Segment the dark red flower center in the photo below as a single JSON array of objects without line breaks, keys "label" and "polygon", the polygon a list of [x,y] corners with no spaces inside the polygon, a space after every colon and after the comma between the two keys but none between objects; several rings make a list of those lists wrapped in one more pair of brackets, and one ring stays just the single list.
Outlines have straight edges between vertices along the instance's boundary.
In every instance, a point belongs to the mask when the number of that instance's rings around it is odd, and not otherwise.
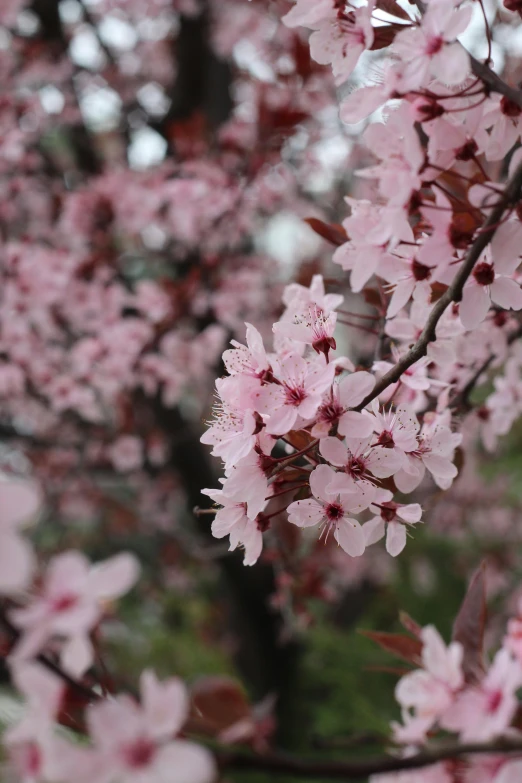
[{"label": "dark red flower center", "polygon": [[434,36],[428,39],[426,50],[426,55],[432,56],[440,52],[444,44],[444,40],[442,36]]},{"label": "dark red flower center", "polygon": [[431,269],[427,266],[418,261],[419,260],[414,259],[411,266],[412,272],[414,277],[416,281],[423,281],[430,278],[431,274]]},{"label": "dark red flower center", "polygon": [[477,265],[474,270],[473,274],[476,280],[480,285],[485,286],[491,285],[494,282],[495,276],[493,265],[483,262]]},{"label": "dark red flower center", "polygon": [[290,387],[286,386],[285,391],[286,402],[288,405],[299,406],[303,402],[307,395],[305,389],[302,387]]},{"label": "dark red flower center", "polygon": [[124,751],[125,760],[130,768],[134,769],[142,769],[150,764],[155,753],[156,745],[146,738],[140,738],[126,747]]},{"label": "dark red flower center", "polygon": [[326,516],[330,522],[334,522],[342,518],[344,515],[343,509],[341,505],[337,503],[330,503],[326,508]]}]

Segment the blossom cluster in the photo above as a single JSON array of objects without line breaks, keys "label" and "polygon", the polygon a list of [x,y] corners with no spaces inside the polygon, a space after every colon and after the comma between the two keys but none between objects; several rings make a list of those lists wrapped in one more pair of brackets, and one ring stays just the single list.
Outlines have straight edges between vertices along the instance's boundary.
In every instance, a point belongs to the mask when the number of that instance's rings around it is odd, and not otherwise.
[{"label": "blossom cluster", "polygon": [[[522,653],[520,638],[522,605],[517,616],[510,619],[501,646],[490,662],[481,661],[472,668],[466,665],[466,648],[460,641],[453,641],[447,646],[435,627],[430,625],[418,630],[419,653],[417,659],[419,667],[402,677],[396,685],[395,695],[402,712],[402,723],[392,722],[392,738],[408,756],[433,742],[441,731],[458,743],[485,743],[507,738],[515,743],[521,738],[519,693],[522,686]],[[411,783],[450,783],[456,776],[465,783],[482,780],[492,783],[513,783],[521,778],[522,763],[518,757],[511,758],[493,751],[489,753],[472,755],[462,760],[445,761],[414,771],[370,776],[372,783]]]},{"label": "blossom cluster", "polygon": [[[0,598],[12,604],[6,613],[7,627],[15,639],[8,660],[14,684],[26,702],[23,718],[6,731],[2,739],[18,780],[64,783],[73,775],[86,781],[134,781],[141,779],[156,781],[174,780],[207,783],[215,777],[213,757],[202,746],[177,737],[188,717],[189,699],[186,687],[180,679],[172,678],[160,683],[152,671],[146,670],[141,675],[139,702],[127,693],[103,699],[94,691],[84,698],[86,732],[90,741],[89,746],[67,739],[57,730],[59,722],[66,725],[71,716],[67,700],[67,676],[82,690],[82,678],[95,661],[94,637],[112,602],[130,589],[139,577],[139,563],[133,555],[124,552],[92,566],[82,553],[71,550],[52,557],[43,574],[38,574],[33,549],[20,531],[37,512],[41,501],[38,487],[28,482],[5,480],[0,483]],[[49,666],[49,652],[58,665]]]},{"label": "blossom cluster", "polygon": [[[462,435],[451,431],[449,417],[443,413],[425,414],[420,422],[412,404],[382,405],[373,391],[381,362],[376,363],[372,372],[357,369],[348,357],[336,354],[335,326],[342,296],[325,293],[323,278],[317,275],[308,288],[294,283],[286,288],[284,296],[286,307],[281,319],[274,324],[274,353],[267,352],[261,335],[251,324],[247,325],[247,346],[237,342],[222,355],[229,375],[216,382],[218,398],[214,419],[201,441],[214,447],[212,453],[223,460],[226,474],[220,490],[204,490],[221,508],[217,513],[211,530],[216,537],[230,536],[230,547],[244,546],[246,565],[255,564],[262,550],[263,536],[271,517],[287,509],[288,521],[302,528],[315,528],[326,541],[330,534],[349,555],[357,557],[386,534],[386,550],[395,557],[405,547],[408,528],[421,521],[422,510],[418,503],[397,503],[395,492],[409,493],[418,487],[427,471],[441,488],[448,489],[458,472],[453,460]],[[302,432],[307,442],[301,450],[290,449],[288,456],[271,456],[278,443],[291,444],[294,433]],[[431,388],[424,366],[420,385],[414,370],[408,383],[411,391]],[[283,508],[271,513],[264,512],[271,498],[283,494],[290,499]],[[394,491],[383,486],[392,476]],[[362,525],[358,517],[363,513],[370,517]]]}]

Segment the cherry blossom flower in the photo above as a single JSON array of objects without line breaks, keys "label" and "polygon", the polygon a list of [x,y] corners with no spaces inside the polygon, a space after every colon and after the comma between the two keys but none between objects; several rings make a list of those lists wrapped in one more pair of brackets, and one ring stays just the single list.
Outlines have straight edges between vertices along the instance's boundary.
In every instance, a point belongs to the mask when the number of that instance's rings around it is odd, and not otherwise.
[{"label": "cherry blossom flower", "polygon": [[230,542],[229,550],[232,551],[241,545],[244,549],[244,564],[250,566],[255,564],[259,558],[263,545],[263,535],[255,519],[251,519],[247,513],[247,502],[238,502],[233,498],[226,495],[224,490],[204,489],[203,493],[209,496],[216,503],[220,504],[222,508],[218,510],[212,525],[212,535],[217,538],[222,538],[228,535]]},{"label": "cherry blossom flower", "polygon": [[304,359],[297,354],[291,354],[286,356],[277,372],[277,376],[280,381],[278,385],[271,383],[261,388],[255,395],[255,407],[258,412],[267,417],[266,429],[269,434],[281,435],[294,428],[299,418],[306,421],[314,417],[322,401],[322,396],[332,383],[335,372],[335,366],[328,364],[323,366]]},{"label": "cherry blossom flower", "polygon": [[19,535],[19,529],[25,526],[35,516],[42,502],[41,494],[36,484],[26,481],[16,481],[5,479],[0,481],[0,593],[9,594],[27,588],[35,568],[35,557],[30,544]]},{"label": "cherry blossom flower", "polygon": [[422,510],[419,504],[413,504],[401,505],[394,502],[392,493],[386,490],[381,490],[375,501],[370,507],[370,511],[378,514],[363,525],[367,546],[377,542],[386,535],[386,551],[395,558],[406,547],[407,525],[411,525],[421,521]]},{"label": "cherry blossom flower", "polygon": [[[178,783],[210,783],[216,776],[215,764],[209,751],[194,742],[176,738],[188,716],[189,701],[185,686],[179,679],[173,678],[160,682],[152,671],[147,670],[142,673],[140,680],[141,704],[125,694],[90,706],[87,713],[89,735],[92,741],[91,757],[83,776],[95,783],[111,780],[133,783],[146,780],[152,783],[163,783],[168,780]],[[73,750],[69,762],[73,761],[76,755]]]},{"label": "cherry blossom flower", "polygon": [[41,589],[24,608],[13,609],[10,614],[12,622],[22,632],[12,654],[14,660],[23,660],[35,656],[54,636],[64,639],[60,657],[63,668],[74,676],[81,676],[91,665],[94,655],[89,636],[103,616],[105,603],[119,597],[128,591],[138,579],[139,566],[135,557],[127,553],[122,553],[92,566],[80,552],[69,551],[51,558]]},{"label": "cherry blossom flower", "polygon": [[321,525],[320,537],[324,536],[326,541],[331,531],[337,542],[349,556],[356,557],[362,555],[365,549],[364,533],[358,521],[348,515],[360,509],[359,494],[355,490],[352,497],[348,494],[341,496],[335,492],[331,492],[328,488],[334,477],[334,472],[328,465],[320,465],[310,474],[310,487],[313,495],[311,499],[294,501],[288,508],[288,517],[290,522],[300,527],[306,527]]},{"label": "cherry blossom flower", "polygon": [[424,736],[426,731],[438,720],[447,714],[454,702],[456,695],[464,683],[464,679],[461,666],[463,655],[462,646],[457,642],[452,642],[447,648],[434,626],[427,626],[420,631],[423,644],[422,655],[423,668],[407,674],[399,680],[395,692],[396,699],[409,716],[408,721],[414,721],[419,728],[419,739]]},{"label": "cherry blossom flower", "polygon": [[440,0],[429,6],[418,28],[401,31],[396,37],[393,46],[393,50],[407,66],[403,74],[403,84],[405,89],[416,89],[426,84],[431,75],[446,84],[459,84],[464,81],[470,70],[468,54],[455,39],[467,29],[472,13],[472,6],[462,6],[457,9],[453,0]]},{"label": "cherry blossom flower", "polygon": [[504,734],[510,725],[518,706],[517,691],[522,686],[522,668],[519,663],[508,650],[502,649],[497,654],[487,674],[478,686],[469,688],[457,697],[450,712],[442,718],[441,726],[458,733],[462,742],[474,741],[479,742],[489,740]]},{"label": "cherry blossom flower", "polygon": [[520,262],[520,258],[516,255],[506,263],[491,263],[486,254],[475,266],[471,275],[464,288],[459,309],[460,318],[465,328],[474,329],[483,321],[493,301],[505,309],[522,310],[522,291],[520,285],[510,277]]}]

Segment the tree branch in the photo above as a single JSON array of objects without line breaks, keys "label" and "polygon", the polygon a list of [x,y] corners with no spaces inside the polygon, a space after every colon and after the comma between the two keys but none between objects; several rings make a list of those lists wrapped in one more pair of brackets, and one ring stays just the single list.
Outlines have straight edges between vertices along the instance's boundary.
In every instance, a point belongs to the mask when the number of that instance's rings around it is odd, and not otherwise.
[{"label": "tree branch", "polygon": [[522,91],[512,87],[504,82],[489,66],[481,62],[468,52],[473,73],[486,84],[491,91],[501,94],[517,105],[522,109]]},{"label": "tree branch", "polygon": [[517,203],[520,199],[522,186],[522,164],[519,164],[514,174],[508,183],[501,198],[485,222],[458,271],[452,283],[432,308],[424,328],[416,343],[412,347],[384,376],[378,380],[373,389],[354,410],[359,411],[365,407],[391,385],[399,381],[404,372],[419,360],[426,355],[429,343],[436,340],[436,327],[444,312],[451,303],[460,301],[464,286],[482,252],[490,242],[507,208]]},{"label": "tree branch", "polygon": [[222,768],[256,772],[268,772],[305,778],[323,778],[349,780],[358,780],[374,774],[424,768],[446,760],[465,757],[470,755],[499,753],[506,754],[522,754],[522,740],[500,739],[490,743],[446,745],[419,752],[411,756],[399,758],[391,756],[382,756],[374,758],[349,761],[324,761],[312,759],[304,759],[284,754],[274,753],[259,755],[247,754],[241,751],[215,751],[218,762]]}]

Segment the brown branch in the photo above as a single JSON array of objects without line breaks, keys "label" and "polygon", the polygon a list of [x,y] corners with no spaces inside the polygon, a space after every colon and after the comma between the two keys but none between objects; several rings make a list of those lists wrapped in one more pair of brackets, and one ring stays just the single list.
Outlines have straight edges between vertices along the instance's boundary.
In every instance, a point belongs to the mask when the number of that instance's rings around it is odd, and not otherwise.
[{"label": "brown branch", "polygon": [[[96,701],[102,698],[101,695],[88,686],[68,675],[60,666],[43,654],[38,654],[35,658],[39,663],[58,677],[74,691],[89,701]],[[18,631],[7,617],[4,611],[0,611],[0,624],[9,635],[13,643],[17,641],[20,635]]]},{"label": "brown branch", "polygon": [[458,271],[452,283],[432,308],[424,328],[416,343],[410,349],[384,376],[378,380],[373,389],[354,410],[359,411],[365,407],[391,385],[399,381],[403,373],[419,360],[426,355],[429,343],[436,340],[436,327],[444,312],[451,303],[460,301],[464,286],[482,252],[490,242],[507,208],[517,203],[521,197],[522,179],[522,164],[520,164],[505,189],[501,198],[485,222]]},{"label": "brown branch", "polygon": [[[483,373],[487,371],[496,357],[496,355],[492,353],[480,366],[475,372],[463,388],[450,401],[450,408],[455,409],[462,409],[464,412],[470,410],[472,406],[468,400]],[[507,338],[507,344],[510,345],[522,336],[522,324]]]},{"label": "brown branch", "polygon": [[507,84],[487,65],[481,62],[468,52],[473,73],[486,84],[490,91],[496,92],[502,95],[515,104],[522,108],[522,91]]},{"label": "brown branch", "polygon": [[247,754],[241,751],[215,751],[216,758],[221,768],[257,772],[266,772],[305,778],[322,778],[352,780],[358,780],[374,774],[424,768],[446,760],[461,758],[469,755],[498,753],[509,754],[522,753],[522,740],[500,739],[490,743],[447,745],[425,750],[411,756],[399,758],[391,756],[382,756],[374,758],[349,761],[324,761],[313,759],[304,759],[280,753],[273,753],[262,755]]}]

